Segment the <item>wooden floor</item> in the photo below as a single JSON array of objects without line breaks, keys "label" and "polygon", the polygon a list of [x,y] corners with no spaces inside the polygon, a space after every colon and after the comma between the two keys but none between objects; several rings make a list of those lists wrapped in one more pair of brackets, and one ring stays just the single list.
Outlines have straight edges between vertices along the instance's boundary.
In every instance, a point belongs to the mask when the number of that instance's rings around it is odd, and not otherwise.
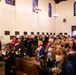
[{"label": "wooden floor", "polygon": [[4,62],[0,61],[0,75],[4,75]]}]

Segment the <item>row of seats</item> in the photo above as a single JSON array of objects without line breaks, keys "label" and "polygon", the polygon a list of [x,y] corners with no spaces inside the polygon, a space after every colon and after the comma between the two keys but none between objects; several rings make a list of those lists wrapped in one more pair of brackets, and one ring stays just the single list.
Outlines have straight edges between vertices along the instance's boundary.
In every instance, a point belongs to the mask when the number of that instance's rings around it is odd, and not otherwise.
[{"label": "row of seats", "polygon": [[37,69],[38,65],[29,60],[27,60],[23,58],[24,59],[18,58],[16,60],[16,75],[39,75],[39,71]]}]

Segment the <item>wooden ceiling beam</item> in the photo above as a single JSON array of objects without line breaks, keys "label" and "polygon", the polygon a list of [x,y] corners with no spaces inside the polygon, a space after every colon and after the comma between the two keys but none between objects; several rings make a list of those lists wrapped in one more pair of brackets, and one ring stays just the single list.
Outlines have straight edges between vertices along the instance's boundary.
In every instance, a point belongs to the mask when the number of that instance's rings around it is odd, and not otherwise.
[{"label": "wooden ceiling beam", "polygon": [[54,0],[56,4],[57,4],[62,1],[68,1],[66,0]]}]

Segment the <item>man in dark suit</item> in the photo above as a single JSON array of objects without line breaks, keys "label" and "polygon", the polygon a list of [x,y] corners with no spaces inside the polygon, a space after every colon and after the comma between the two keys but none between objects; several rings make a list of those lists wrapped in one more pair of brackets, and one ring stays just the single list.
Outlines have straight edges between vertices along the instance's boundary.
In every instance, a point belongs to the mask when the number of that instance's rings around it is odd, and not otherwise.
[{"label": "man in dark suit", "polygon": [[15,49],[18,53],[18,57],[21,57],[21,59],[24,55],[24,51],[23,47],[24,49],[23,43],[20,38],[18,38],[18,42],[16,46],[15,44]]},{"label": "man in dark suit", "polygon": [[6,47],[6,54],[3,59],[5,62],[5,75],[16,75],[15,70],[16,58],[16,56],[15,51],[11,50],[11,44],[8,43],[8,45],[7,43],[5,49]]},{"label": "man in dark suit", "polygon": [[30,34],[28,37],[27,45],[28,51],[27,55],[32,56],[32,47],[31,49],[32,43],[32,39]]},{"label": "man in dark suit", "polygon": [[25,34],[22,41],[23,43],[23,45],[26,49],[27,47],[27,39]]}]

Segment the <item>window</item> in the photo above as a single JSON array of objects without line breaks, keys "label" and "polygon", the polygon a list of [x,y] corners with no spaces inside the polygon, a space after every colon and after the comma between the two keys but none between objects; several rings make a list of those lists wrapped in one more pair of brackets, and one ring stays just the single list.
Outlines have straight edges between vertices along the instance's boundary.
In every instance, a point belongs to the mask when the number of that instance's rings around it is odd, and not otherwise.
[{"label": "window", "polygon": [[10,35],[10,31],[5,31],[4,34],[6,35]]},{"label": "window", "polygon": [[48,5],[48,16],[51,17],[52,15],[52,7],[50,3]]},{"label": "window", "polygon": [[41,33],[37,32],[37,36],[38,35]]},{"label": "window", "polygon": [[52,35],[52,33],[49,34]]},{"label": "window", "polygon": [[27,35],[27,32],[25,30],[24,35]]},{"label": "window", "polygon": [[16,35],[11,35],[10,38],[11,41],[15,36]]},{"label": "window", "polygon": [[31,32],[31,35],[34,35],[34,32]]},{"label": "window", "polygon": [[75,25],[71,27],[71,30],[72,36],[76,36],[76,25]]},{"label": "window", "polygon": [[75,0],[74,7],[74,16],[76,16],[76,2]]},{"label": "window", "polygon": [[15,5],[15,0],[6,0],[4,1],[8,4]]},{"label": "window", "polygon": [[19,31],[15,31],[15,35],[19,35]]},{"label": "window", "polygon": [[33,12],[36,12],[36,7],[38,7],[38,0],[33,0]]},{"label": "window", "polygon": [[46,34],[47,35],[49,35],[48,31]]},{"label": "window", "polygon": [[68,35],[66,31],[64,34],[64,35]]},{"label": "window", "polygon": [[44,35],[44,32],[42,32],[42,35]]}]

